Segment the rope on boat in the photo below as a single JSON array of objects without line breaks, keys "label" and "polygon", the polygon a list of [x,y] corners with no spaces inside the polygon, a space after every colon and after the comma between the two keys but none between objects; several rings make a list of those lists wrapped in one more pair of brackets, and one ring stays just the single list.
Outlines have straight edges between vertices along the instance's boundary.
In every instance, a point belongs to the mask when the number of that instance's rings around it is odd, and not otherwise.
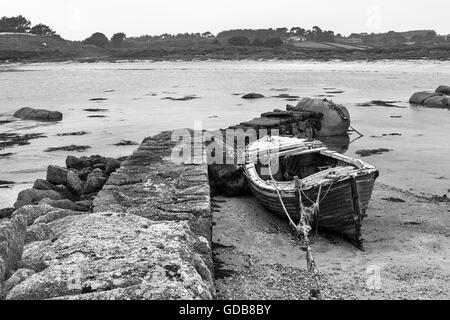
[{"label": "rope on boat", "polygon": [[350,128],[362,137],[363,136],[365,136],[357,130],[352,126],[351,125],[349,117],[345,114],[344,110],[338,105],[333,102],[326,99],[325,99],[329,104],[332,109],[340,116],[343,121],[347,122]]},{"label": "rope on boat", "polygon": [[[303,192],[302,187],[302,183],[298,177],[295,177],[295,183],[298,190],[299,197],[300,219],[298,224],[295,224],[286,207],[281,196],[281,192],[275,179],[274,179],[271,167],[271,158],[269,153],[269,161],[268,166],[269,170],[269,174],[275,188],[278,197],[282,206],[283,210],[287,217],[291,226],[293,227],[296,232],[302,234],[306,245],[306,253],[307,265],[308,271],[314,273],[312,274],[317,274],[318,272],[312,253],[311,246],[310,248],[309,234],[312,228],[311,225],[313,221],[316,217],[320,206],[320,202],[326,197],[320,198],[322,189],[322,184],[319,185],[319,189],[316,201],[312,205],[307,207],[303,204],[302,197]],[[327,192],[328,193],[331,188],[331,185],[330,188]]]}]

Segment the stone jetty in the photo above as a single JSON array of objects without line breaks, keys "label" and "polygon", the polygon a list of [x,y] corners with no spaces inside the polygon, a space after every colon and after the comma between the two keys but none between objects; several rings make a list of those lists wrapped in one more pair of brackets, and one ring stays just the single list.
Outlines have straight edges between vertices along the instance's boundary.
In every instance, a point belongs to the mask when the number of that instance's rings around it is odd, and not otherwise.
[{"label": "stone jetty", "polygon": [[318,99],[304,98],[295,106],[287,105],[285,110],[277,109],[261,114],[261,116],[250,121],[247,121],[231,127],[229,129],[253,129],[257,131],[261,129],[274,130],[278,130],[280,135],[287,136],[293,136],[301,138],[312,138],[317,137],[346,135],[349,129],[350,123],[350,115],[347,109],[343,106],[326,99]]},{"label": "stone jetty", "polygon": [[[105,185],[95,198],[92,212],[56,209],[48,203],[25,205],[14,211],[11,218],[0,220],[0,296],[5,299],[72,299],[77,300],[110,299],[211,299],[215,297],[211,243],[211,209],[206,154],[203,143],[191,143],[190,139],[172,141],[172,132],[165,132],[144,140],[137,150],[123,162],[119,170],[111,174]],[[51,171],[54,180],[59,176]],[[66,180],[67,176],[63,174],[60,178]]]}]

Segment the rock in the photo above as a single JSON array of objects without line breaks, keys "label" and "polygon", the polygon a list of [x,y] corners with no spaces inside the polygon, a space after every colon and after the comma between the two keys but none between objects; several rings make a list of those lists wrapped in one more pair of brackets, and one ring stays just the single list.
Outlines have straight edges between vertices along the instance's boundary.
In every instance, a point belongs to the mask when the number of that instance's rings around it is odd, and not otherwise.
[{"label": "rock", "polygon": [[40,201],[39,204],[47,204],[55,208],[71,210],[76,211],[80,211],[85,212],[89,211],[84,207],[76,205],[75,203],[68,199],[56,200],[52,200],[47,198]]},{"label": "rock", "polygon": [[63,185],[67,185],[67,175],[69,171],[67,169],[54,165],[50,165],[47,169],[47,174],[46,179],[47,181],[56,185],[62,184]]},{"label": "rock", "polygon": [[79,170],[78,173],[79,178],[83,181],[86,181],[89,174],[92,172],[93,168],[89,167],[88,168],[84,168]]},{"label": "rock", "polygon": [[95,193],[85,194],[81,196],[80,197],[80,201],[93,201],[95,197],[96,197],[98,193],[97,192],[93,192]]},{"label": "rock", "polygon": [[106,167],[107,166],[103,163],[99,163],[101,164],[95,164],[93,167],[93,169],[99,169],[103,171],[105,171]]},{"label": "rock", "polygon": [[20,109],[14,113],[14,117],[19,118],[26,120],[49,121],[61,121],[63,117],[62,113],[57,111],[52,111],[41,109],[35,109],[26,107]]},{"label": "rock", "polygon": [[109,175],[113,172],[117,170],[121,166],[121,162],[115,159],[111,158],[107,158],[106,162],[106,166],[105,171],[107,175]]},{"label": "rock", "polygon": [[85,212],[72,210],[64,209],[56,209],[49,212],[48,213],[37,218],[34,223],[36,224],[43,223],[48,223],[70,216],[76,216],[85,214]]},{"label": "rock", "polygon": [[24,216],[15,216],[10,219],[6,219],[0,220],[0,283],[1,283],[8,278],[12,271],[16,269],[19,261],[21,261],[24,244],[26,232],[26,220]]},{"label": "rock", "polygon": [[244,196],[250,194],[250,190],[247,183],[246,179],[239,166],[235,165],[227,165],[216,164],[208,166],[208,170],[210,181],[210,185],[213,190],[213,194],[223,194],[229,197]]},{"label": "rock", "polygon": [[[106,158],[98,155],[93,155],[86,159],[92,163],[91,167],[92,166],[96,164],[105,163],[106,163]],[[83,157],[82,158],[83,160]]]},{"label": "rock", "polygon": [[241,98],[244,99],[257,99],[264,98],[265,96],[261,94],[255,93],[249,93],[245,95]]},{"label": "rock", "polygon": [[90,208],[91,209],[93,205],[93,201],[91,200],[81,200],[83,201],[79,201],[75,202],[76,205],[80,207],[86,208],[88,212],[89,210],[90,212]]},{"label": "rock", "polygon": [[40,201],[45,198],[48,198],[54,200],[58,200],[63,199],[63,196],[59,193],[55,191],[51,190],[40,190],[32,188],[31,189],[27,189],[20,192],[18,196],[17,200],[14,205],[15,208],[19,208],[23,206],[32,204],[36,204]]},{"label": "rock", "polygon": [[13,217],[16,216],[23,216],[25,219],[26,225],[28,226],[32,225],[37,218],[46,214],[51,211],[55,210],[55,208],[47,204],[42,204],[38,205],[27,205],[22,207],[18,209],[13,213]]},{"label": "rock", "polygon": [[5,282],[4,286],[4,290],[6,294],[7,293],[13,288],[21,283],[36,273],[34,271],[30,269],[19,269],[14,272],[14,274]]},{"label": "rock", "polygon": [[67,186],[73,193],[77,195],[81,195],[83,194],[84,186],[83,182],[75,172],[69,171],[67,174]]},{"label": "rock", "polygon": [[450,100],[448,97],[444,96],[436,95],[437,96],[433,96],[425,100],[423,103],[426,107],[435,108],[449,108],[450,106]]},{"label": "rock", "polygon": [[69,155],[66,159],[66,166],[68,169],[72,168],[77,169],[81,169],[86,168],[91,166],[91,162],[85,157],[80,158],[73,156]]},{"label": "rock", "polygon": [[446,95],[450,95],[450,86],[449,86],[442,85],[438,87],[435,92],[438,93]]},{"label": "rock", "polygon": [[96,169],[91,173],[89,174],[86,181],[84,185],[84,194],[88,194],[100,191],[106,182],[107,181],[107,177],[102,173],[104,172],[98,169]]},{"label": "rock", "polygon": [[[324,115],[320,121],[321,125],[321,129],[318,131],[317,136],[336,136],[343,135],[347,134],[349,128],[350,122],[350,115],[348,111],[344,106],[335,104],[331,101],[318,99],[303,98],[294,109],[294,111],[312,111],[321,113]],[[342,116],[346,117],[348,120],[343,119]],[[335,110],[341,110],[339,112]]]},{"label": "rock", "polygon": [[34,189],[43,190],[52,190],[56,191],[56,186],[49,182],[45,180],[41,179],[36,179],[33,186]]},{"label": "rock", "polygon": [[47,264],[44,261],[40,260],[24,258],[18,263],[18,267],[22,269],[29,269],[34,271],[35,272],[40,272],[45,269],[47,268]]},{"label": "rock", "polygon": [[51,152],[64,151],[83,152],[91,148],[90,146],[84,145],[78,146],[80,145],[73,145],[74,144],[70,145],[57,147],[50,147],[44,150],[44,152]]},{"label": "rock", "polygon": [[151,222],[147,219],[132,214],[118,213],[96,213],[75,218],[69,217],[58,221],[59,227],[65,230],[55,242],[36,243],[27,251],[35,253],[25,257],[35,261],[43,261],[49,266],[17,285],[8,293],[6,299],[15,300],[31,300],[56,298],[65,299],[171,300],[180,299],[192,300],[197,299],[212,299],[214,295],[214,287],[212,274],[206,267],[202,257],[193,249],[201,240],[192,233],[187,222]]},{"label": "rock", "polygon": [[13,213],[16,209],[17,208],[3,208],[5,209],[0,209],[0,219],[6,218],[10,218]]},{"label": "rock", "polygon": [[414,104],[423,105],[424,101],[429,98],[436,96],[436,93],[424,92],[417,92],[413,94],[409,100],[409,103]]},{"label": "rock", "polygon": [[53,241],[54,239],[54,234],[52,230],[48,225],[43,223],[38,223],[40,224],[34,224],[29,227],[26,232],[25,243],[26,244],[33,242],[40,241],[49,240]]}]

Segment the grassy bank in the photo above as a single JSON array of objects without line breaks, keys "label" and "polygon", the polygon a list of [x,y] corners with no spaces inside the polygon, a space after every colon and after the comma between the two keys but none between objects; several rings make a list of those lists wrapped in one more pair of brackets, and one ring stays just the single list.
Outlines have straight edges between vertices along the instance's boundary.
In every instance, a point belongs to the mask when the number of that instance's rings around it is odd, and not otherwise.
[{"label": "grassy bank", "polygon": [[310,59],[324,61],[337,59],[346,61],[359,60],[383,60],[387,59],[404,60],[413,59],[450,60],[450,44],[387,47],[377,48],[357,48],[353,46],[333,45],[326,43],[310,43],[303,45],[285,44],[279,47],[273,48],[261,46],[232,46],[223,41],[217,44],[209,40],[158,40],[149,42],[144,45],[135,45],[131,44],[126,48],[119,49],[107,48],[101,48],[76,42],[66,41],[65,39],[22,34],[0,34],[0,61],[19,62],[62,61],[70,60],[85,61],[109,61],[133,59],[139,60],[144,59],[160,61],[167,60],[207,60],[211,59],[224,60],[242,60],[246,59],[255,60],[277,59],[282,60],[297,60]]}]

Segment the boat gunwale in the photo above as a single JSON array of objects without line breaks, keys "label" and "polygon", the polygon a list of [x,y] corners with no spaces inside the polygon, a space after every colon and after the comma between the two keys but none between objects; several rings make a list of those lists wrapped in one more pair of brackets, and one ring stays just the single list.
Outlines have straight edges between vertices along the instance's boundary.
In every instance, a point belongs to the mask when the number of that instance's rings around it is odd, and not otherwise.
[{"label": "boat gunwale", "polygon": [[[365,162],[359,159],[353,158],[328,149],[323,150],[319,150],[316,152],[325,156],[333,158],[337,160],[345,162],[357,167],[357,168],[350,172],[343,174],[339,177],[334,179],[322,178],[321,185],[326,186],[332,183],[343,181],[352,177],[359,177],[369,175],[378,171],[376,167]],[[291,193],[296,192],[295,181],[276,181],[276,185],[270,180],[264,181],[257,172],[254,161],[249,161],[245,166],[245,174],[250,182],[254,184],[260,188],[269,192],[276,192],[278,190],[284,193]],[[305,191],[317,187],[319,183],[305,183],[303,187]],[[289,153],[283,155],[288,157]],[[306,179],[315,175],[312,175],[305,178]],[[315,173],[320,175],[321,172]],[[294,153],[297,150],[293,149]]]}]

